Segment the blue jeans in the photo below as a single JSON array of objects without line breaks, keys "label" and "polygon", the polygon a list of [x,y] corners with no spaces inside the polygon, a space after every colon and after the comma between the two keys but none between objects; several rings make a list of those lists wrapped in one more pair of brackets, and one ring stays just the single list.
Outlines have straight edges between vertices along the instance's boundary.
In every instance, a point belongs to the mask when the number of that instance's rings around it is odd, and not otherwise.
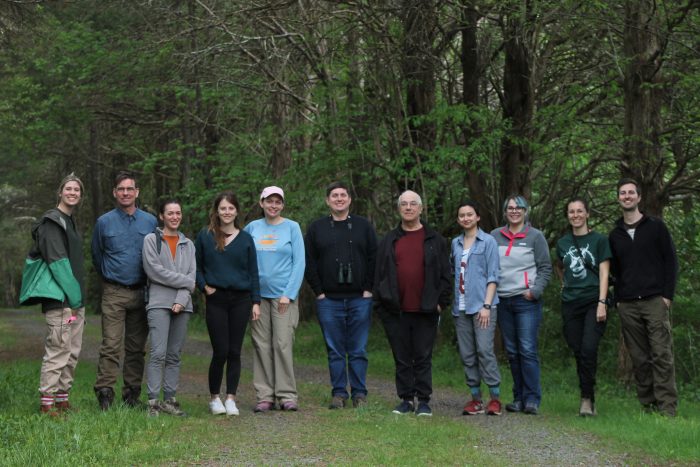
[{"label": "blue jeans", "polygon": [[498,314],[498,323],[500,327],[504,345],[508,358],[513,381],[513,395],[514,401],[521,401],[524,405],[533,404],[539,407],[541,399],[540,368],[537,349],[538,345],[538,332],[542,319],[542,305],[540,301],[528,301],[522,295],[512,297],[499,297]]},{"label": "blue jeans", "polygon": [[347,399],[349,395],[347,391],[347,380],[349,375],[352,397],[363,396],[367,394],[366,383],[366,376],[368,361],[366,349],[371,321],[371,313],[372,299],[360,297],[345,299],[332,299],[327,297],[317,301],[317,313],[327,348],[329,369],[333,396],[339,396]]}]

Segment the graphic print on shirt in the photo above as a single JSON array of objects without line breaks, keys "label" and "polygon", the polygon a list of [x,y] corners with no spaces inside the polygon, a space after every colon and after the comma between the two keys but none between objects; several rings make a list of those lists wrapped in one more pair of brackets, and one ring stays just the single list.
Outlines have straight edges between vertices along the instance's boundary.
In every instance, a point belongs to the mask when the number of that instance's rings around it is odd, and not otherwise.
[{"label": "graphic print on shirt", "polygon": [[583,256],[582,258],[576,246],[570,246],[565,256],[569,258],[569,268],[571,271],[574,278],[581,279],[585,279],[587,276],[587,271],[585,265],[585,260],[590,264],[596,264],[594,255],[590,252],[590,244],[587,244],[579,250]]},{"label": "graphic print on shirt", "polygon": [[261,236],[261,238],[257,241],[260,246],[259,251],[277,251],[277,244],[279,240],[279,236],[275,233],[269,233]]}]

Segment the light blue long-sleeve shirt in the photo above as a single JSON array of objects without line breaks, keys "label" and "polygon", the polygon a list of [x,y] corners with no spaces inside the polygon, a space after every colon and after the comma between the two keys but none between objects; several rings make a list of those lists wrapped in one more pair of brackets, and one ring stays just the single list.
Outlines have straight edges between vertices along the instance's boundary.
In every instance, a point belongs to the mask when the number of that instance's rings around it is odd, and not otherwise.
[{"label": "light blue long-sleeve shirt", "polygon": [[278,298],[285,296],[292,300],[296,300],[303,280],[305,268],[305,253],[303,237],[298,223],[285,218],[280,224],[269,224],[264,218],[253,221],[244,228],[254,239],[257,255],[260,283],[261,296],[265,298]]},{"label": "light blue long-sleeve shirt", "polygon": [[[461,263],[464,249],[463,244],[463,235],[453,238],[451,248],[451,260],[454,276],[454,293],[453,316],[457,316],[461,313],[472,314],[479,312],[485,302],[487,285],[492,282],[498,284],[499,278],[499,261],[498,246],[494,238],[480,229],[478,229],[476,238],[470,249],[464,275],[465,305],[463,311],[459,308]],[[499,301],[496,293],[491,304],[495,306]]]},{"label": "light blue long-sleeve shirt", "polygon": [[146,283],[146,277],[142,265],[142,250],[145,236],[155,231],[157,222],[154,216],[137,208],[132,216],[120,209],[113,209],[98,218],[92,237],[92,258],[95,269],[106,280],[128,286]]}]

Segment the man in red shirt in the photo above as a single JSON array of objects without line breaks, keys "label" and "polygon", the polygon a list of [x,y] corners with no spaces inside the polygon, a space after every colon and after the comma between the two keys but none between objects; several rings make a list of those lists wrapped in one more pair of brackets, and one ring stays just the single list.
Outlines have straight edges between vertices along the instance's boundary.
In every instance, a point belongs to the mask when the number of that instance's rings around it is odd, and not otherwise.
[{"label": "man in red shirt", "polygon": [[432,392],[432,351],[438,327],[440,311],[450,306],[451,274],[446,240],[437,232],[421,222],[422,204],[420,196],[412,191],[406,191],[399,197],[398,204],[401,224],[385,236],[380,243],[377,250],[374,295],[375,308],[381,317],[395,360],[397,393],[401,401],[392,412],[399,414],[413,413],[416,397],[419,401],[414,413],[419,416],[431,416],[432,412],[429,403]]}]

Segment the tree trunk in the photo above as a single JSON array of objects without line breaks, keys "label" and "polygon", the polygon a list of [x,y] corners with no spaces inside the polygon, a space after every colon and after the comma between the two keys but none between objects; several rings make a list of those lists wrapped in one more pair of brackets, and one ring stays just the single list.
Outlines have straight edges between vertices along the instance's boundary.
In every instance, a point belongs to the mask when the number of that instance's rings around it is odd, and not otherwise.
[{"label": "tree trunk", "polygon": [[94,222],[102,213],[104,203],[102,185],[103,176],[101,168],[101,159],[98,144],[98,132],[96,123],[94,120],[90,122],[88,130],[89,138],[87,165],[86,184],[88,188],[89,192],[91,215],[91,221]]},{"label": "tree trunk", "polygon": [[533,160],[532,150],[529,145],[532,135],[532,122],[534,110],[534,86],[532,82],[532,53],[529,49],[530,40],[527,25],[535,20],[531,15],[531,4],[527,0],[521,17],[515,12],[505,20],[504,42],[505,57],[503,83],[503,117],[511,126],[509,133],[503,139],[501,150],[501,167],[500,200],[511,194],[520,194],[529,199],[531,194],[530,170]]},{"label": "tree trunk", "polygon": [[[480,61],[477,33],[478,22],[482,15],[474,7],[471,1],[466,1],[462,9],[461,40],[461,65],[463,81],[462,103],[469,108],[479,107],[481,103],[479,85],[482,75],[483,67]],[[470,198],[481,206],[481,217],[480,224],[481,228],[488,232],[498,225],[498,214],[499,210],[496,206],[498,202],[491,197],[493,187],[487,182],[494,179],[491,167],[485,167],[470,160],[464,169],[465,179],[464,183],[468,188]],[[463,128],[464,144],[468,148],[481,134],[482,130],[475,121]]]},{"label": "tree trunk", "polygon": [[435,124],[420,118],[430,114],[435,106],[436,92],[433,44],[435,39],[437,15],[433,0],[414,1],[405,1],[402,18],[404,29],[402,70],[406,88],[406,117],[409,137],[404,146],[410,155],[403,167],[403,183],[398,184],[404,189],[411,189],[423,195],[422,166],[423,157],[434,149],[436,134]]},{"label": "tree trunk", "polygon": [[624,77],[624,151],[622,159],[622,175],[634,178],[640,183],[642,194],[642,207],[645,213],[657,216],[661,216],[668,199],[663,180],[666,168],[661,153],[660,136],[662,128],[661,117],[662,95],[661,82],[663,50],[659,27],[659,20],[656,14],[656,2],[652,0],[627,0],[625,6],[624,48],[627,61]]}]

